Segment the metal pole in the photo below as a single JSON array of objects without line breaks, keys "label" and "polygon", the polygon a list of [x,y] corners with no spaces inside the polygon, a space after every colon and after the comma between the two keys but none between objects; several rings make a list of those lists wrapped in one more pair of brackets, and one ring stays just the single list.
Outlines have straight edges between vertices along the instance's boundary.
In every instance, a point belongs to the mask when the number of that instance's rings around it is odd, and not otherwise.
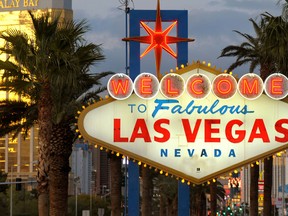
[{"label": "metal pole", "polygon": [[127,192],[128,186],[127,188],[128,184],[127,186],[128,181],[126,180],[128,180],[127,177],[127,171],[128,173],[127,165],[128,157],[125,157],[125,173],[124,171],[125,175],[125,183],[124,187],[125,193],[124,199],[125,197],[125,199],[124,216],[128,215],[127,214],[127,196],[128,190]]},{"label": "metal pole", "polygon": [[246,197],[247,199],[246,192],[246,188],[248,184],[247,185],[247,180],[246,178],[247,174],[247,170],[244,166],[243,171],[243,177],[244,181],[243,190],[243,194],[244,198],[243,199],[244,203],[243,208],[244,213],[243,215],[245,216],[246,214]]},{"label": "metal pole", "polygon": [[[124,170],[125,177],[124,194],[124,216],[127,216],[127,201],[128,197],[127,182],[127,171],[128,173],[127,165],[128,157],[125,157],[125,172]],[[127,39],[128,35],[128,14],[130,10],[130,8],[128,6],[128,0],[126,0],[125,3],[125,36]],[[128,63],[129,65],[128,58],[128,41],[125,41],[125,71],[128,76],[129,74],[129,69]]]},{"label": "metal pole", "polygon": [[78,192],[77,188],[78,190],[77,183],[76,181],[75,186],[75,216],[77,216],[77,214],[78,208],[77,210],[78,200],[77,201],[78,197],[77,199]]},{"label": "metal pole", "polygon": [[11,167],[11,172],[10,176],[11,180],[10,191],[10,216],[14,215],[13,214],[13,205],[12,207],[13,203],[13,196],[12,183],[13,169],[13,163]]},{"label": "metal pole", "polygon": [[75,188],[75,216],[77,216],[78,206],[77,207],[78,203],[78,179],[79,181],[78,176],[79,178],[78,174],[77,165],[78,161],[77,158],[78,154],[78,150],[75,146],[74,150],[75,148],[75,174],[77,177],[75,178],[74,176]]},{"label": "metal pole", "polygon": [[276,169],[277,165],[276,167],[277,161],[277,157],[272,157],[273,159],[273,195],[274,199],[273,212],[273,216],[277,215],[276,214],[276,190],[278,190],[277,186],[276,171],[277,171]]},{"label": "metal pole", "polygon": [[[130,10],[130,8],[128,6],[128,0],[125,0],[125,36],[127,39],[128,35],[128,14]],[[127,75],[129,75],[128,68],[129,68],[128,63],[128,41],[125,41],[125,71]]]},{"label": "metal pole", "polygon": [[90,179],[90,215],[92,215],[92,194],[93,196],[92,187],[92,182]]},{"label": "metal pole", "polygon": [[281,165],[282,171],[281,175],[282,189],[282,215],[284,216],[285,214],[285,210],[284,212],[285,206],[285,166],[284,168],[285,160],[285,156],[286,155],[282,154],[282,167]]}]

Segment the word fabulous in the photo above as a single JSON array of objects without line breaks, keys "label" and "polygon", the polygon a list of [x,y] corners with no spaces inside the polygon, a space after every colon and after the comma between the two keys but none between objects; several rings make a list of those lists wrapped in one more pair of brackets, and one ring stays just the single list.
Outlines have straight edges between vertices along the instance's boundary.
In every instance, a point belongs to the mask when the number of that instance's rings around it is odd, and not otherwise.
[{"label": "word fabulous", "polygon": [[133,92],[142,99],[152,99],[158,94],[159,90],[163,96],[169,99],[174,99],[180,97],[186,91],[191,98],[196,99],[204,99],[212,92],[218,99],[228,99],[234,96],[238,90],[241,96],[249,100],[254,100],[261,96],[263,92],[271,98],[275,100],[280,100],[286,97],[288,93],[288,80],[286,76],[282,74],[272,74],[264,81],[256,74],[246,74],[240,78],[238,82],[236,80],[231,74],[220,74],[215,77],[211,83],[210,79],[204,74],[198,74],[200,73],[193,74],[185,81],[181,75],[174,73],[166,74],[159,83],[158,79],[152,74],[148,73],[140,73],[133,82],[129,76],[120,73],[112,76],[109,80],[107,86],[108,91],[111,96],[112,97],[118,100],[123,100],[128,98]]}]

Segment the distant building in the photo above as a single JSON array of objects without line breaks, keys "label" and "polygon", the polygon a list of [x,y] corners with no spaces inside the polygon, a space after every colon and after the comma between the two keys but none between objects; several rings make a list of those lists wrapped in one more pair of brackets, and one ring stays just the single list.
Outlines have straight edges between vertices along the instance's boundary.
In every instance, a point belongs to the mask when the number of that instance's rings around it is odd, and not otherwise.
[{"label": "distant building", "polygon": [[[38,15],[48,12],[57,15],[59,13],[61,18],[69,19],[73,19],[72,4],[72,0],[20,0],[18,1],[0,1],[0,31],[2,31],[11,28],[24,31],[29,35],[31,31],[32,23],[27,11],[32,9]],[[25,140],[21,134],[17,135],[15,139],[12,140],[13,134],[9,134],[4,137],[0,138],[0,170],[8,173],[12,172],[12,178],[20,177],[25,179],[36,175],[36,170],[34,164],[37,159],[38,151],[37,149],[38,145],[38,132],[37,127],[33,127],[29,132],[29,133]],[[0,99],[11,98],[21,99],[16,96],[0,90]],[[7,56],[3,53],[0,57],[2,60],[6,60]],[[0,41],[0,46],[4,46],[3,41]],[[0,70],[0,77],[2,73]]]},{"label": "distant building", "polygon": [[92,150],[91,146],[88,145],[88,143],[80,143],[76,142],[73,147],[73,149],[71,157],[71,175],[73,178],[73,182],[70,182],[70,184],[73,183],[77,186],[79,195],[80,194],[90,194],[91,192],[92,178],[93,167],[92,169]]},{"label": "distant building", "polygon": [[102,151],[98,148],[94,150],[95,154],[96,173],[96,194],[102,196],[108,194],[110,191],[110,164],[107,152],[106,151]]},{"label": "distant building", "polygon": [[76,185],[78,189],[78,194],[88,194],[92,193],[95,195],[101,195],[99,196],[107,195],[110,191],[110,171],[109,161],[108,157],[107,152],[98,150],[100,148],[94,148],[94,146],[87,143],[77,140],[73,146],[73,150],[70,159],[70,163],[71,171],[69,177],[69,195],[75,195]]}]

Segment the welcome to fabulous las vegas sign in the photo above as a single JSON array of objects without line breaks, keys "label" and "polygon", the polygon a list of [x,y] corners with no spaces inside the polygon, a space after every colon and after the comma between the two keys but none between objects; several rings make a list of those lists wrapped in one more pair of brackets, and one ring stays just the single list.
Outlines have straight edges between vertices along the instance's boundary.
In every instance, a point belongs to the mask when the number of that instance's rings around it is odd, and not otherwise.
[{"label": "welcome to fabulous las vegas sign", "polygon": [[90,142],[119,153],[156,168],[166,173],[177,176],[189,182],[201,183],[240,167],[288,148],[288,105],[285,101],[287,97],[287,78],[279,74],[275,74],[269,77],[264,84],[258,75],[249,74],[237,81],[231,75],[222,73],[214,68],[198,62],[165,76],[160,81],[151,74],[145,73],[141,74],[135,79],[134,83],[124,75],[118,74],[110,79],[107,87],[110,93],[110,98],[96,103],[85,108],[80,114],[78,123],[80,131],[84,138]]}]

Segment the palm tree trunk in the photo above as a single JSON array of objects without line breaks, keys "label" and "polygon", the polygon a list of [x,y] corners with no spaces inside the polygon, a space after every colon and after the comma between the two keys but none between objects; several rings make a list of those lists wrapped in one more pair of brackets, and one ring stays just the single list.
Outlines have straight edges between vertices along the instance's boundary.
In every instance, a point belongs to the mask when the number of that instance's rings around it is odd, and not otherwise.
[{"label": "palm tree trunk", "polygon": [[178,214],[178,193],[177,193],[174,198],[172,203],[173,209],[172,210],[172,214],[173,216],[177,216]]},{"label": "palm tree trunk", "polygon": [[142,197],[141,210],[142,216],[151,216],[152,214],[152,209],[153,183],[152,173],[150,169],[146,168],[142,168]]},{"label": "palm tree trunk", "polygon": [[165,199],[163,195],[160,195],[160,203],[159,212],[159,216],[166,216],[167,215],[166,212],[166,197]]},{"label": "palm tree trunk", "polygon": [[272,211],[272,198],[271,200],[272,186],[273,166],[273,158],[271,157],[269,157],[264,160],[264,207],[263,216],[270,216]]},{"label": "palm tree trunk", "polygon": [[191,195],[191,202],[190,215],[193,216],[206,216],[206,196],[203,190],[202,186],[199,185],[192,188],[190,193]]},{"label": "palm tree trunk", "polygon": [[117,155],[114,154],[110,155],[110,171],[111,179],[111,215],[114,216],[120,216],[121,214],[121,179],[122,175],[121,170],[121,158],[116,156]]},{"label": "palm tree trunk", "polygon": [[190,207],[191,205],[190,211],[190,215],[193,216],[198,216],[197,211],[198,207],[197,209],[197,206],[200,206],[201,201],[200,198],[200,194],[197,194],[198,191],[197,188],[193,189],[193,191],[191,187],[190,194]]},{"label": "palm tree trunk", "polygon": [[212,182],[210,185],[210,204],[211,216],[216,216],[217,208],[217,191],[216,193],[217,187],[216,182]]},{"label": "palm tree trunk", "polygon": [[202,191],[200,196],[201,198],[200,212],[201,210],[200,215],[201,216],[206,216],[207,213],[206,212],[207,207],[206,196],[205,192]]},{"label": "palm tree trunk", "polygon": [[255,163],[254,163],[250,170],[250,206],[250,216],[258,216],[258,186],[259,170],[259,166]]},{"label": "palm tree trunk", "polygon": [[173,207],[173,200],[172,200],[168,198],[167,199],[167,214],[166,215],[170,216],[174,216]]},{"label": "palm tree trunk", "polygon": [[[273,169],[273,160],[272,158],[268,158],[264,160],[264,203],[263,216],[269,216],[271,215],[272,207],[272,201],[271,197],[273,180],[272,181]],[[274,64],[264,63],[266,64],[262,64],[260,68],[260,74],[262,79],[265,80],[271,73]]]},{"label": "palm tree trunk", "polygon": [[38,105],[38,118],[39,132],[38,139],[39,137],[38,160],[38,171],[37,176],[38,188],[37,186],[38,194],[38,208],[39,216],[49,216],[48,187],[49,160],[48,156],[49,154],[49,143],[52,131],[52,123],[51,119],[52,107],[52,100],[50,94],[50,83],[42,83],[43,87]]},{"label": "palm tree trunk", "polygon": [[73,133],[70,128],[68,124],[59,124],[57,125],[53,125],[53,131],[50,143],[50,154],[49,161],[50,159],[49,182],[50,209],[50,216],[56,216],[63,215],[63,216],[67,215],[68,197],[68,177],[70,169],[69,162],[69,158],[71,154],[72,150],[73,138]]},{"label": "palm tree trunk", "polygon": [[177,206],[178,201],[177,203],[178,199],[178,196],[177,195],[172,199],[169,198],[167,199],[168,203],[167,209],[168,209],[167,215],[170,216],[177,216],[178,204]]}]

